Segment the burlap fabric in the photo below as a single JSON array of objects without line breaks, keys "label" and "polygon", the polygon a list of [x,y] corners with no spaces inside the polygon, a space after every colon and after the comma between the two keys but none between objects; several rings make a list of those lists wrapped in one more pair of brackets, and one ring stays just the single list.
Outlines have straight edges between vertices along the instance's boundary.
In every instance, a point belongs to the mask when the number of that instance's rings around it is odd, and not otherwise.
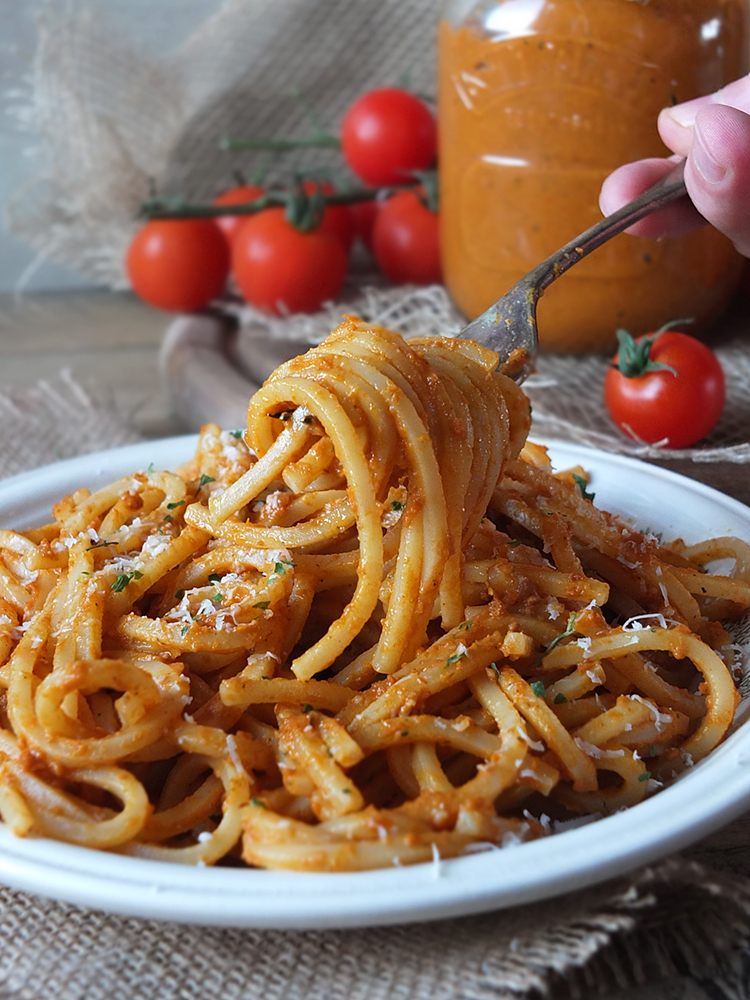
[{"label": "burlap fabric", "polygon": [[132,426],[129,412],[120,413],[114,403],[112,395],[100,386],[85,387],[66,369],[54,380],[39,382],[29,390],[18,391],[6,386],[0,389],[0,425],[3,429],[0,445],[0,476],[5,477],[62,459],[135,442],[141,437]]},{"label": "burlap fabric", "polygon": [[[750,900],[734,881],[685,862],[643,872],[638,878],[542,906],[443,923],[341,932],[284,933],[197,928],[112,917],[0,890],[0,928],[4,942],[0,965],[0,997],[16,1000],[190,1000],[212,996],[230,1000],[488,1000],[552,997],[561,1000],[600,997],[646,1000],[738,1000],[745,997],[746,959],[737,950],[724,962],[716,963],[716,944],[735,944],[746,935]],[[631,988],[625,984],[650,982],[652,986]]]}]

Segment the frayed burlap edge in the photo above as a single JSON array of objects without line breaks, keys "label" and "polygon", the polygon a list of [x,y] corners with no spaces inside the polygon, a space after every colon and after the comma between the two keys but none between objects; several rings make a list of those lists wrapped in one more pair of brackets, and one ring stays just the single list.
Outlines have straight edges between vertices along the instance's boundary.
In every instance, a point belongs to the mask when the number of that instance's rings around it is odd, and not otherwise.
[{"label": "frayed burlap edge", "polygon": [[53,378],[40,381],[28,389],[18,389],[0,385],[0,425],[3,431],[0,446],[0,479],[8,476],[65,458],[131,443],[142,438],[131,422],[132,413],[120,412],[111,393],[99,388],[84,387],[67,368]]}]

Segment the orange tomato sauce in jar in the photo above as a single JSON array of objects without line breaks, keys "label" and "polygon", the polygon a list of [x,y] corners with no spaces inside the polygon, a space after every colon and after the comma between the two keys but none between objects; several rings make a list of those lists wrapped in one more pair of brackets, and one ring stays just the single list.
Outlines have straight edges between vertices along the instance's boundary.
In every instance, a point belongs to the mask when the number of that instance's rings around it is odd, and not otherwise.
[{"label": "orange tomato sauce in jar", "polygon": [[[668,155],[655,127],[659,109],[715,90],[746,71],[746,0],[490,0],[447,3],[439,28],[439,103],[442,254],[446,285],[456,304],[469,318],[479,314],[538,263],[601,218],[597,197],[604,178],[618,165],[648,156]],[[670,319],[691,317],[696,331],[718,316],[736,289],[743,262],[726,238],[706,227],[688,236],[660,241],[621,234],[564,275],[546,291],[537,309],[542,349],[577,352],[611,350],[618,326],[637,334],[654,329]]]}]

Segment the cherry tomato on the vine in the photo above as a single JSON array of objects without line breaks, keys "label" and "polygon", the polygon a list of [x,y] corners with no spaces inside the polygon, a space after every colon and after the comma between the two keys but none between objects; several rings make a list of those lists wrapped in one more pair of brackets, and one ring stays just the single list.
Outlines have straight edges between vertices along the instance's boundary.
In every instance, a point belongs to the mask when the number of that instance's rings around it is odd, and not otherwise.
[{"label": "cherry tomato on the vine", "polygon": [[[349,252],[355,236],[355,226],[350,207],[346,205],[327,205],[323,213],[322,226],[335,234],[340,240],[346,252]],[[319,184],[313,180],[303,182],[303,189],[310,196],[318,185],[323,194],[335,194],[335,188],[330,182],[323,182]]]},{"label": "cherry tomato on the vine", "polygon": [[246,220],[235,237],[232,248],[232,271],[241,293],[247,301],[258,308],[280,315],[298,312],[314,312],[338,294],[345,280],[348,264],[347,255],[339,238],[321,224],[310,231],[300,231],[287,220],[284,207],[265,209]]},{"label": "cherry tomato on the vine", "polygon": [[355,235],[368,249],[372,249],[372,242],[374,225],[380,209],[385,203],[378,198],[354,203],[350,207],[350,212],[353,222]]},{"label": "cherry tomato on the vine", "polygon": [[412,94],[399,88],[389,87],[370,91],[354,102],[346,113],[341,126],[341,143],[343,155],[353,172],[368,184],[375,187],[403,183],[415,172],[431,167],[435,159],[437,144],[437,129],[434,115],[424,102]]},{"label": "cherry tomato on the vine", "polygon": [[654,334],[634,340],[624,331],[617,331],[621,349],[606,374],[604,385],[604,399],[612,420],[630,437],[651,444],[661,443],[668,448],[682,448],[690,446],[705,436],[717,423],[725,402],[725,379],[721,364],[712,350],[694,337],[669,329],[673,324],[668,324]]},{"label": "cherry tomato on the vine", "polygon": [[[213,204],[217,206],[232,206],[254,201],[263,196],[265,192],[263,188],[257,185],[250,185],[244,184],[223,192],[213,200]],[[248,217],[244,215],[225,215],[214,218],[216,223],[225,235],[230,244],[242,223]]]},{"label": "cherry tomato on the vine", "polygon": [[438,215],[429,208],[413,189],[396,192],[379,210],[373,228],[372,247],[378,267],[394,283],[432,284],[442,281]]},{"label": "cherry tomato on the vine", "polygon": [[126,269],[135,293],[147,303],[163,310],[179,312],[194,312],[203,308],[223,291],[229,272],[229,251],[225,237],[211,219],[153,219],[144,224],[132,240],[126,255]]}]

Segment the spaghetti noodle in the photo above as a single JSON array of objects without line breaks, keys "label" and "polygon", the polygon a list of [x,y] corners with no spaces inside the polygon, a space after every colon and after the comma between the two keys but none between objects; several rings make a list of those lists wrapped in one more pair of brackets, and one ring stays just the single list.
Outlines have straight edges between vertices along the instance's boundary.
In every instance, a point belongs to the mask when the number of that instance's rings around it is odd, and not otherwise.
[{"label": "spaghetti noodle", "polygon": [[[527,443],[529,406],[519,387],[497,371],[497,355],[473,343],[442,338],[410,340],[349,317],[323,344],[279,368],[250,402],[245,434],[204,427],[194,459],[179,471],[138,471],[94,492],[81,489],[56,504],[51,524],[29,531],[0,531],[0,815],[10,830],[163,861],[340,871],[413,863],[541,836],[551,820],[630,807],[678,771],[705,756],[725,737],[737,705],[730,640],[720,622],[750,608],[750,547],[735,539],[664,545],[592,505],[582,469],[554,475],[544,449]],[[708,575],[706,565],[727,556],[736,560],[733,577]]]}]

